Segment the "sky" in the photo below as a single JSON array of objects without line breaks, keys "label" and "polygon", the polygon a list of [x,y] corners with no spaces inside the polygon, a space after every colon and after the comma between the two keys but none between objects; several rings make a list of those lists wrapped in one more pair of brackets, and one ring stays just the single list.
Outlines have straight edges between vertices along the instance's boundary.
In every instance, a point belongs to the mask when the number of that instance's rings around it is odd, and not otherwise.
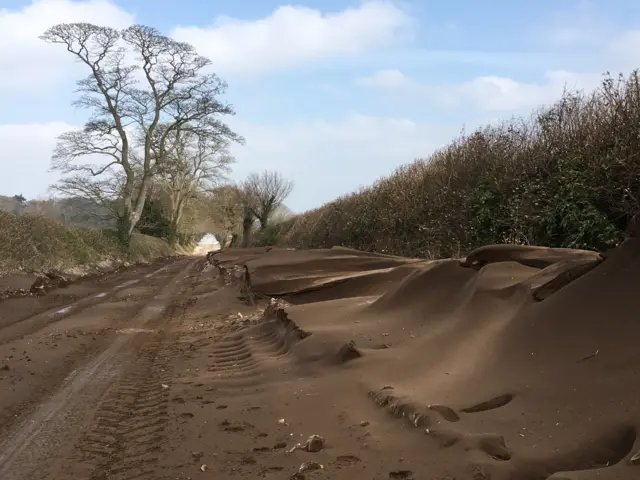
[{"label": "sky", "polygon": [[230,126],[247,140],[245,145],[232,148],[236,162],[232,178],[239,181],[252,171],[278,170],[296,185],[286,204],[299,213],[372,183],[417,158],[425,158],[467,130],[529,112],[558,99],[565,88],[589,91],[597,87],[605,71],[625,74],[640,66],[640,3],[631,0],[589,1],[574,0],[522,2],[510,0],[452,0],[448,2],[424,0],[301,0],[288,3],[269,0],[236,0],[232,2],[144,0],[0,0],[0,195],[21,194],[30,199],[46,197],[58,174],[50,170],[50,157],[58,134],[82,127],[89,114],[72,106],[76,80],[87,74],[61,46],[45,44],[37,37],[56,23],[86,22],[120,28],[136,23],[152,26],[173,38],[191,43],[199,53],[212,59],[212,69],[230,85],[223,99],[234,105],[236,116],[227,119]]}]

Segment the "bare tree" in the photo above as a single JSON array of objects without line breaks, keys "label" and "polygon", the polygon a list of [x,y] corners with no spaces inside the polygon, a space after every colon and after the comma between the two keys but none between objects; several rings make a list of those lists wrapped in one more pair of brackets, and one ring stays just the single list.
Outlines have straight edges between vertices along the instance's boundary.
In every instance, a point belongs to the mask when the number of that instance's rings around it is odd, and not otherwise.
[{"label": "bare tree", "polygon": [[12,213],[17,214],[27,205],[27,200],[22,194],[18,194],[13,196],[13,204]]},{"label": "bare tree", "polygon": [[62,178],[53,188],[57,192],[62,193],[65,197],[72,198],[78,197],[87,199],[97,205],[102,206],[101,213],[102,220],[106,220],[105,215],[106,217],[119,219],[123,212],[122,204],[124,184],[126,183],[126,175],[118,171],[114,171],[107,175],[102,175],[96,178],[77,172]]},{"label": "bare tree", "polygon": [[276,209],[282,205],[293,189],[293,182],[284,178],[279,172],[273,171],[265,171],[261,173],[251,173],[244,182],[242,188],[246,203],[251,214],[259,221],[261,230],[266,229],[270,218]]},{"label": "bare tree", "polygon": [[[67,175],[62,185],[63,190],[81,193],[91,189],[90,184],[100,185],[107,178],[120,174],[117,194],[117,213],[119,229],[122,240],[127,242],[140,218],[152,179],[163,168],[171,154],[178,146],[175,130],[190,131],[204,139],[222,139],[240,142],[244,140],[220,120],[221,116],[235,114],[231,106],[220,102],[218,98],[226,89],[226,84],[214,74],[202,72],[211,62],[196,53],[191,45],[173,40],[146,26],[134,25],[122,31],[86,23],[57,24],[40,37],[48,43],[61,44],[90,70],[89,75],[77,83],[80,95],[74,105],[91,110],[92,116],[81,131],[68,132],[61,135],[52,158],[53,168]],[[97,157],[97,164],[88,163],[87,158]],[[138,63],[127,63],[133,53]],[[102,194],[94,197],[101,201],[106,200]],[[113,204],[116,198],[107,198]],[[136,144],[140,145],[139,151],[135,150]]]},{"label": "bare tree", "polygon": [[157,184],[166,196],[167,200],[167,215],[172,233],[177,234],[186,206],[195,200],[206,191],[210,190],[219,184],[231,170],[230,165],[236,161],[229,153],[227,142],[220,142],[213,138],[205,136],[200,136],[190,131],[176,130],[173,135],[172,143],[176,143],[176,147],[168,156],[164,167],[158,177]]},{"label": "bare tree", "polygon": [[246,248],[250,246],[252,242],[252,237],[255,220],[255,217],[251,209],[246,200],[247,197],[243,197],[242,208],[242,247]]},{"label": "bare tree", "polygon": [[215,188],[210,191],[208,197],[211,210],[211,215],[215,224],[217,225],[221,235],[220,243],[224,247],[228,246],[233,236],[237,236],[240,232],[240,227],[243,220],[244,209],[243,195],[239,188],[232,184],[226,184]]},{"label": "bare tree", "polygon": [[292,219],[295,215],[293,211],[284,204],[274,209],[269,218],[269,225],[277,225],[285,222]]}]

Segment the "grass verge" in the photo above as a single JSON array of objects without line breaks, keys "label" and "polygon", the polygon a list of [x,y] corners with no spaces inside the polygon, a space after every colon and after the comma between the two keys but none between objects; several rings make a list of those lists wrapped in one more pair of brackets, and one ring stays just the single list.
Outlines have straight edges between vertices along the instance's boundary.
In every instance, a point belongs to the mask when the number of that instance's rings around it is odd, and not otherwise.
[{"label": "grass verge", "polygon": [[127,251],[119,244],[114,231],[84,228],[68,228],[58,223],[40,216],[22,215],[17,216],[0,210],[0,275],[51,271],[78,272],[100,266],[108,267],[128,262],[147,262],[176,253],[165,240],[138,234],[134,235],[130,247]]}]

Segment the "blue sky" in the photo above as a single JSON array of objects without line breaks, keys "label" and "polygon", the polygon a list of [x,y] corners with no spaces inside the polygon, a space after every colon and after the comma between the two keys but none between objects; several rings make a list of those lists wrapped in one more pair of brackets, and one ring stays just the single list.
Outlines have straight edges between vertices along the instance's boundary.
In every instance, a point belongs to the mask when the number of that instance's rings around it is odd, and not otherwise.
[{"label": "blue sky", "polygon": [[303,211],[368,184],[418,157],[425,157],[454,138],[465,126],[467,130],[482,124],[526,113],[559,97],[564,86],[589,90],[598,84],[602,71],[627,72],[640,65],[640,4],[631,0],[606,2],[564,1],[515,2],[498,0],[449,2],[376,0],[364,1],[317,0],[286,3],[264,0],[226,2],[123,0],[43,0],[32,2],[0,0],[0,130],[0,194],[22,193],[29,198],[45,196],[56,175],[48,171],[50,154],[58,133],[81,126],[88,113],[71,108],[75,80],[85,74],[63,50],[40,42],[36,37],[54,23],[80,21],[123,27],[135,22],[150,25],[176,38],[189,42],[213,61],[213,69],[230,84],[226,99],[235,105],[237,114],[229,123],[248,140],[246,146],[233,149],[237,160],[233,178],[241,179],[252,170],[277,169],[295,181],[296,187],[287,204],[296,211]]}]

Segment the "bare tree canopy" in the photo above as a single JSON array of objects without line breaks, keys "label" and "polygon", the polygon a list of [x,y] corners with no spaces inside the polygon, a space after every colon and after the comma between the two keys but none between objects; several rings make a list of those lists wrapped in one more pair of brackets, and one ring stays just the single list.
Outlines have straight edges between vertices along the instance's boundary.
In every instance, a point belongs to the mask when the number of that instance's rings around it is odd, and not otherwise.
[{"label": "bare tree canopy", "polygon": [[261,173],[251,173],[244,182],[242,188],[247,206],[252,215],[259,220],[261,230],[266,228],[273,212],[282,205],[293,189],[293,182],[284,178],[280,172],[274,171],[264,171]]},{"label": "bare tree canopy", "polygon": [[269,218],[270,225],[277,225],[285,222],[291,219],[295,216],[294,212],[289,208],[283,204],[273,210]]},{"label": "bare tree canopy", "polygon": [[[221,102],[218,97],[225,92],[227,85],[214,74],[203,71],[211,64],[208,59],[197,54],[191,45],[168,38],[155,29],[140,25],[134,25],[122,31],[86,23],[57,24],[40,37],[48,43],[61,44],[90,70],[88,76],[77,82],[79,96],[74,105],[91,110],[92,115],[83,130],[64,133],[60,136],[52,158],[53,167],[67,176],[60,185],[62,191],[79,193],[100,192],[100,196],[91,196],[98,202],[118,200],[118,217],[121,233],[128,239],[139,220],[152,179],[168,165],[180,143],[178,132],[187,132],[200,138],[207,144],[227,145],[231,142],[243,142],[242,138],[221,121],[221,117],[235,114],[232,106]],[[103,191],[104,182],[110,185],[112,176],[119,177],[115,184]]]},{"label": "bare tree canopy", "polygon": [[168,219],[175,234],[180,224],[185,207],[197,199],[199,195],[212,189],[225,179],[230,170],[230,165],[236,161],[229,153],[225,142],[219,142],[214,138],[200,136],[190,131],[176,130],[173,135],[172,143],[176,143],[176,147],[167,157],[166,164],[159,174],[156,183],[166,196],[168,201]]},{"label": "bare tree canopy", "polygon": [[233,236],[237,236],[240,231],[245,209],[244,208],[243,195],[239,188],[232,184],[227,184],[216,187],[209,192],[207,196],[210,208],[210,214],[220,234],[220,241],[223,246],[228,246]]}]

